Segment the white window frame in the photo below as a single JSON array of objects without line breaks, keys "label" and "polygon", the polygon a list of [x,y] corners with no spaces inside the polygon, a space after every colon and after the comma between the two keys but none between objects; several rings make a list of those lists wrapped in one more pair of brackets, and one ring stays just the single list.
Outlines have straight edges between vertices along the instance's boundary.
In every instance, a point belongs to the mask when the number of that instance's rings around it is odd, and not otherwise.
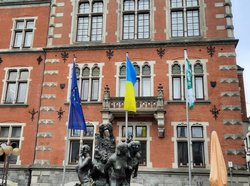
[{"label": "white window frame", "polygon": [[[33,48],[35,33],[36,29],[36,25],[37,17],[20,17],[18,18],[14,18],[12,19],[13,23],[11,31],[12,32],[11,37],[11,39],[9,49],[28,49]],[[29,47],[25,47],[24,44],[25,40],[25,36],[24,31],[26,29],[22,29],[22,39],[21,46],[19,47],[14,47],[16,28],[16,23],[19,21],[24,21],[25,23],[30,20],[33,20],[34,22],[34,26],[32,30],[31,46]]]},{"label": "white window frame", "polygon": [[[103,69],[104,63],[83,63],[77,62],[76,67],[80,68],[81,70],[86,67],[88,67],[90,70],[90,76],[88,77],[90,81],[90,83],[88,93],[88,97],[86,101],[81,101],[84,102],[98,102],[102,101],[101,98],[101,91],[103,75]],[[98,91],[99,89],[98,99],[96,100],[91,100],[91,91],[92,85],[91,87],[92,73],[91,75],[92,70],[96,65],[100,70],[99,80],[99,84]],[[71,82],[72,72],[72,64],[68,65],[69,69],[68,84],[68,103],[70,99]],[[80,86],[78,85],[79,92],[80,98],[81,100],[81,84]],[[81,72],[79,78],[83,79],[82,76]]]},{"label": "white window frame", "polygon": [[[169,79],[169,100],[174,101],[173,96],[173,89],[172,76],[173,78],[172,70],[172,66],[175,64],[179,64],[181,67],[181,99],[177,101],[185,101],[185,93],[184,80],[185,73],[183,70],[184,60],[167,60],[168,68],[168,72],[167,76]],[[208,60],[206,59],[189,59],[191,65],[192,71],[193,89],[193,94],[195,97],[195,79],[194,68],[194,64],[198,63],[202,64],[203,68],[203,79],[204,99],[202,100],[207,101],[208,101],[208,88],[207,75],[208,77],[207,68],[207,64]]]},{"label": "white window frame", "polygon": [[[95,134],[99,123],[97,122],[87,122],[86,120],[86,126],[91,126],[91,127],[93,126],[94,127],[93,136],[86,136],[86,137],[83,135],[84,131],[83,130],[79,130],[80,134],[79,136],[71,136],[71,134],[73,130],[74,129],[70,129],[68,130],[69,134],[69,136],[68,141],[66,137],[65,140],[67,140],[68,146],[67,153],[68,151],[66,159],[67,165],[71,165],[75,166],[77,164],[75,163],[69,163],[70,159],[70,147],[71,149],[70,145],[71,141],[80,141],[79,152],[80,150],[80,148],[83,144],[84,146],[84,139],[87,140],[93,140],[92,149],[92,159],[94,159],[95,145]],[[67,124],[68,126],[68,123]]]},{"label": "white window frame", "polygon": [[[14,70],[16,70],[18,73],[19,76],[21,70],[28,70],[29,76],[27,79],[27,86],[26,95],[24,103],[21,103],[23,106],[23,104],[27,104],[28,97],[29,93],[29,89],[31,80],[31,69],[32,71],[33,67],[16,67],[14,68],[10,67],[6,67],[5,69],[4,67],[5,75],[5,76],[3,80],[1,81],[5,82],[3,84],[3,89],[2,93],[1,104],[20,104],[20,103],[16,103],[16,99],[17,99],[16,95],[17,92],[15,92],[15,96],[16,98],[12,103],[5,103],[5,99],[7,95],[6,96],[7,91],[7,87],[8,83],[7,82],[9,71]],[[18,82],[19,80],[18,75],[15,82]]]},{"label": "white window frame", "polygon": [[[191,121],[193,122],[189,122],[190,130],[192,126],[202,126],[203,128],[203,138],[202,138],[204,141],[204,161],[205,165],[204,168],[209,168],[208,144],[210,140],[208,137],[208,131],[209,123],[207,122],[199,122]],[[177,130],[177,126],[187,126],[185,121],[181,122],[171,122],[171,126],[173,127],[173,134],[172,141],[174,145],[174,161],[172,164],[172,168],[179,168],[178,163],[178,143]],[[191,149],[191,160],[193,159],[193,155],[192,146]],[[195,143],[196,138],[192,138],[191,136],[191,142],[194,141]],[[194,168],[192,162],[191,166],[192,170]],[[191,129],[190,131],[190,137],[191,135]],[[188,141],[187,137],[186,140],[187,141]]]},{"label": "white window frame", "polygon": [[[167,25],[170,25],[169,30],[170,31],[169,34],[171,38],[188,37],[200,37],[202,34],[202,21],[201,16],[202,18],[201,11],[201,5],[202,7],[200,0],[196,0],[198,1],[198,6],[193,6],[187,7],[186,4],[186,0],[182,0],[182,2],[183,6],[181,7],[175,7],[177,8],[171,7],[171,0],[169,2],[169,16],[166,17],[169,17],[169,24]],[[187,31],[188,33],[187,24],[187,12],[189,11],[193,11],[196,10],[198,11],[199,19],[198,17],[199,25],[199,35],[196,35],[188,36]],[[183,36],[173,36],[172,33],[172,12],[182,12],[183,16]]]},{"label": "white window frame", "polygon": [[[9,143],[11,139],[17,139],[17,138],[11,138],[10,135],[12,129],[12,127],[21,127],[20,137],[18,138],[19,141],[19,147],[17,148],[21,149],[22,147],[22,143],[24,140],[23,134],[24,128],[27,125],[24,123],[0,123],[0,127],[10,127],[11,129],[9,132],[9,134],[7,138],[3,137],[0,136],[0,140],[7,140],[7,143]],[[21,165],[20,155],[18,155],[17,158],[16,165]]]},{"label": "white window frame", "polygon": [[[150,132],[152,125],[152,123],[150,122],[130,122],[129,121],[128,126],[133,126],[134,130],[132,131],[134,132],[133,136],[133,140],[137,140],[146,141],[147,143],[147,150],[146,155],[147,157],[146,166],[141,166],[139,167],[152,168],[152,164],[150,154],[150,147],[152,139],[151,135],[150,137]],[[147,128],[147,138],[137,138],[135,135],[135,127],[138,126],[146,126]],[[119,129],[119,134],[116,138],[117,144],[123,141],[125,141],[125,137],[122,137],[122,127],[125,126],[125,122],[117,122],[117,125]]]},{"label": "white window frame", "polygon": [[[142,40],[150,40],[154,39],[154,35],[155,31],[154,26],[155,22],[154,24],[154,1],[156,0],[149,0],[150,7],[149,8],[149,37],[144,39],[139,39],[138,36],[138,20],[137,13],[138,15],[137,4],[139,3],[135,3],[135,9],[134,13],[135,17],[134,34],[135,34],[133,39],[124,39],[123,36],[123,22],[124,24],[123,17],[125,11],[124,10],[123,4],[124,6],[124,0],[120,0],[120,7],[119,14],[117,17],[117,23],[120,23],[118,24],[117,25],[117,30],[119,34],[117,34],[117,42],[121,41]],[[137,2],[138,2],[138,0],[134,0]]]},{"label": "white window frame", "polygon": [[[104,43],[106,39],[107,32],[106,31],[106,26],[107,20],[106,16],[108,12],[107,10],[107,6],[108,2],[104,0],[103,0],[103,4],[102,21],[103,25],[102,26],[102,39],[99,41],[91,41],[89,36],[89,41],[77,41],[77,35],[78,19],[79,5],[81,2],[81,0],[77,0],[73,2],[72,3],[73,10],[72,14],[73,15],[72,18],[71,30],[70,39],[70,44],[79,43],[99,42]],[[88,0],[89,4],[92,5],[89,7],[92,7],[93,2],[97,0]],[[91,25],[89,25],[88,30],[88,36],[91,32]],[[92,16],[89,17],[89,23],[92,23],[91,18]],[[91,12],[90,14],[96,14]]]},{"label": "white window frame", "polygon": [[[146,65],[150,66],[150,71],[151,69],[150,75],[151,79],[150,84],[151,84],[150,91],[151,95],[149,96],[154,96],[154,76],[155,78],[154,69],[155,61],[136,61],[132,64],[139,66],[140,70],[140,75],[136,77],[139,78],[140,78],[140,84],[139,97],[140,97],[144,96],[141,94],[143,93],[142,88],[144,88],[140,85],[142,85],[142,77],[145,77],[142,74],[142,68]],[[125,65],[125,62],[117,62],[115,63],[116,67],[116,76],[115,74],[116,82],[116,97],[119,97],[125,93],[120,93],[120,82],[119,84],[120,76],[120,67],[123,65]],[[126,76],[124,77],[126,78]],[[126,79],[124,80],[126,81]]]}]

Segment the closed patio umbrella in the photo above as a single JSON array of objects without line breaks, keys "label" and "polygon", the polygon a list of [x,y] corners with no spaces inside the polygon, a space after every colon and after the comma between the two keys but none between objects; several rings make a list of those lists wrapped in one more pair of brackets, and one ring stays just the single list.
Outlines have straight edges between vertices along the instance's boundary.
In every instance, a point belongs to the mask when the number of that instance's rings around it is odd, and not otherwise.
[{"label": "closed patio umbrella", "polygon": [[227,186],[227,167],[226,167],[222,151],[220,143],[216,131],[212,131],[211,136],[211,140],[210,163],[211,167],[210,168],[210,175],[209,179],[210,183],[211,186]]}]

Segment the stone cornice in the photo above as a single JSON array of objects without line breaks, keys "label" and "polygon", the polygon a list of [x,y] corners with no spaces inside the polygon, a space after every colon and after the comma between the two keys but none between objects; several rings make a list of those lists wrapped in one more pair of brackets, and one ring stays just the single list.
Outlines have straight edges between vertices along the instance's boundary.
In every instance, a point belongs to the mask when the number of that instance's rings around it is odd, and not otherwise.
[{"label": "stone cornice", "polygon": [[12,49],[0,49],[0,54],[3,55],[1,54],[6,54],[10,55],[9,54],[24,53],[26,54],[27,53],[44,53],[44,49],[42,48],[33,48],[29,49],[18,50]]},{"label": "stone cornice", "polygon": [[3,6],[10,6],[21,5],[25,5],[40,4],[44,4],[49,3],[50,5],[51,1],[52,0],[13,0],[11,1],[0,1],[0,7]]},{"label": "stone cornice", "polygon": [[202,39],[198,38],[200,39],[188,39],[184,40],[178,39],[174,39],[163,41],[149,41],[141,42],[133,40],[133,41],[127,42],[123,42],[112,44],[100,43],[96,43],[80,44],[78,43],[71,45],[55,46],[44,48],[45,53],[46,52],[59,51],[68,51],[73,50],[71,51],[92,50],[99,50],[118,49],[122,49],[145,48],[166,47],[179,47],[198,46],[219,45],[235,45],[235,48],[236,47],[238,43],[238,39]]}]

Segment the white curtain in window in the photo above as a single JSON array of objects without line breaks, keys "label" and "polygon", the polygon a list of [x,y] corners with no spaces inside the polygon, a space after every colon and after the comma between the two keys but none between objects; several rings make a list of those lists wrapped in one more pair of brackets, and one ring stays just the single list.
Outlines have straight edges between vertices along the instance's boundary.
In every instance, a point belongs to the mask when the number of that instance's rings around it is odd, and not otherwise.
[{"label": "white curtain in window", "polygon": [[204,99],[203,88],[203,78],[201,77],[195,77],[195,94],[197,99]]},{"label": "white curtain in window", "polygon": [[177,78],[173,78],[173,99],[181,99],[181,82],[179,77]]},{"label": "white curtain in window", "polygon": [[140,82],[138,78],[137,78],[136,82],[134,86],[134,91],[136,92],[134,92],[136,97],[140,96]]},{"label": "white curtain in window", "polygon": [[82,95],[81,96],[82,100],[88,100],[89,85],[89,80],[83,80],[82,83]]},{"label": "white curtain in window", "polygon": [[142,96],[151,96],[151,78],[143,78],[142,81]]},{"label": "white curtain in window", "polygon": [[98,100],[99,90],[99,80],[98,79],[94,79],[93,81],[92,79],[92,85],[91,96],[91,100]]},{"label": "white curtain in window", "polygon": [[119,97],[124,97],[125,91],[125,87],[126,79],[124,78],[120,78],[119,81]]}]

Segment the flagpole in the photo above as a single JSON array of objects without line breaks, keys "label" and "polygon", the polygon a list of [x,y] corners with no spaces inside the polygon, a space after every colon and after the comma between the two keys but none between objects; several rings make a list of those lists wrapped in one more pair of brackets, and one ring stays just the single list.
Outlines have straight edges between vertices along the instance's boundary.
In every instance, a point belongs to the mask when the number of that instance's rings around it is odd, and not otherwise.
[{"label": "flagpole", "polygon": [[185,70],[185,89],[186,95],[185,93],[186,101],[186,113],[187,129],[188,146],[188,163],[189,167],[188,165],[189,170],[188,168],[189,182],[189,186],[192,186],[192,182],[191,165],[191,145],[190,132],[189,115],[188,97],[188,86],[187,79],[188,81],[187,74],[188,76],[187,72],[186,59],[187,58],[186,53],[186,49],[184,49],[184,54]]},{"label": "flagpole", "polygon": [[128,51],[126,54],[126,81],[125,90],[124,101],[125,119],[125,127],[126,133],[125,132],[126,140],[127,142],[128,138],[128,111],[136,112],[136,103],[135,99],[134,86],[136,82],[136,70],[135,70],[133,65],[129,59],[128,56]]},{"label": "flagpole", "polygon": [[[62,186],[64,186],[65,181],[66,165],[67,154],[68,146],[69,133],[69,129],[67,125],[66,142],[66,144],[64,157],[63,166],[63,175],[62,182]],[[70,114],[71,101],[69,102],[68,117],[68,126],[69,124],[69,114],[70,116],[69,112]],[[74,56],[73,62],[75,63],[76,60]],[[73,69],[72,72],[70,73],[73,73]],[[72,75],[71,76],[72,78]]]},{"label": "flagpole", "polygon": [[125,142],[127,142],[128,138],[128,111],[125,111],[125,132],[126,130],[125,137],[126,138]]},{"label": "flagpole", "polygon": [[[189,111],[187,98],[186,99],[186,115],[187,125],[187,129],[188,145],[188,156],[189,172],[189,186],[193,185],[192,184],[192,180],[191,169],[191,146],[190,131],[189,116]],[[186,92],[187,93],[187,90],[186,88]],[[186,96],[188,95],[186,94]]]},{"label": "flagpole", "polygon": [[68,145],[69,131],[67,126],[66,142],[66,145],[64,157],[63,166],[63,175],[62,182],[62,186],[64,186],[65,180],[66,167],[67,153]]},{"label": "flagpole", "polygon": [[[126,130],[125,135],[125,142],[127,142],[128,138],[128,111],[125,111],[125,132]],[[126,59],[128,56],[128,52],[126,52]],[[127,67],[126,66],[126,68],[127,68]]]}]

